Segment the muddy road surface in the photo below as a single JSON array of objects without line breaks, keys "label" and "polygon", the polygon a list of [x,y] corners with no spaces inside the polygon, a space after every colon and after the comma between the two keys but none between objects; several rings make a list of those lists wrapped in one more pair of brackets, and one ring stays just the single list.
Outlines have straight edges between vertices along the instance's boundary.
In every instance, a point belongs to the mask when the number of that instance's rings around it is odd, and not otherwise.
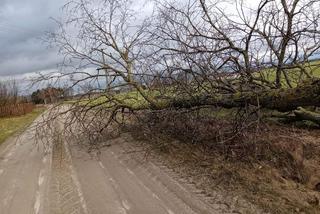
[{"label": "muddy road surface", "polygon": [[111,142],[109,146],[102,149],[99,155],[90,154],[84,149],[70,143],[57,133],[50,146],[45,147],[41,144],[36,144],[34,137],[34,131],[30,128],[21,134],[8,140],[0,146],[0,214],[7,214],[88,214],[119,214],[166,214],[221,213],[218,207],[214,207],[200,199],[194,193],[174,179],[154,163],[149,162],[141,163],[132,159],[129,155],[124,153],[121,145],[121,139],[117,139]]}]

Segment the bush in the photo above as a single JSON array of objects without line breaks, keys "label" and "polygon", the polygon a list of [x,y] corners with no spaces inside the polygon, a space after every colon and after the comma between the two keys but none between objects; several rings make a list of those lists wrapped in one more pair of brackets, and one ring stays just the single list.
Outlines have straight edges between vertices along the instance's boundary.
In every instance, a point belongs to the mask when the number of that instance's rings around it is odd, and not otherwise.
[{"label": "bush", "polygon": [[0,118],[3,117],[21,116],[26,114],[32,112],[35,106],[34,104],[30,103],[21,103],[17,104],[11,104],[1,105],[0,108]]}]

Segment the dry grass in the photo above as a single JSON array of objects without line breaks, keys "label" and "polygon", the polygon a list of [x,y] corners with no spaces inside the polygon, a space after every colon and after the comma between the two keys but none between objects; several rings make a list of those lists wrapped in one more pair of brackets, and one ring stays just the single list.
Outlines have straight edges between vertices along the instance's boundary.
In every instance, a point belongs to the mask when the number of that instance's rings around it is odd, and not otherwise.
[{"label": "dry grass", "polygon": [[35,107],[34,104],[30,103],[18,103],[16,104],[11,104],[1,105],[0,108],[0,118],[7,117],[20,116],[24,115],[28,113],[31,113]]},{"label": "dry grass", "polygon": [[9,137],[23,129],[32,123],[45,109],[43,108],[35,108],[32,112],[27,114],[23,116],[15,117],[4,118],[0,118],[0,144],[2,143]]},{"label": "dry grass", "polygon": [[[229,113],[229,118],[218,114],[210,114],[201,110],[189,113],[163,112],[157,115],[144,113],[138,122],[136,121],[128,128],[136,140],[144,141],[148,148],[148,152],[153,152],[160,156],[179,173],[183,175],[188,179],[193,179],[195,183],[209,195],[214,189],[227,190],[236,197],[241,195],[267,212],[276,213],[317,213],[320,209],[320,167],[320,135],[318,129],[314,130],[300,129],[283,125],[267,124],[260,121],[256,123],[256,118],[251,119],[235,111]],[[241,121],[247,124],[237,124],[237,116],[241,117]]]}]

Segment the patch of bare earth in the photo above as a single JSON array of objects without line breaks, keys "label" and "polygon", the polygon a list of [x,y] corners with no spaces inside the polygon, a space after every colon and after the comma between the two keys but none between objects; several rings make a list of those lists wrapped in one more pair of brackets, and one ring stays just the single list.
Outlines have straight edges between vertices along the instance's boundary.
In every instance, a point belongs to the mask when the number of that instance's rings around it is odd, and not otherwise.
[{"label": "patch of bare earth", "polygon": [[[135,124],[126,129],[130,133],[125,135],[126,143],[130,153],[136,153],[140,158],[142,153],[145,160],[152,160],[167,167],[172,174],[187,184],[192,185],[197,189],[199,195],[212,204],[220,204],[233,213],[320,213],[320,135],[319,130],[308,130],[272,125],[265,128],[260,133],[240,132],[245,136],[234,138],[231,144],[221,146],[212,140],[214,136],[201,138],[201,142],[192,142],[190,135],[202,136],[197,129],[189,128],[188,133],[183,134],[178,137],[164,131],[165,129],[172,130],[176,133],[184,133],[180,130],[186,130],[186,127],[180,128],[177,122],[168,125],[166,120],[166,127],[161,127],[161,123],[155,123],[154,127],[146,127],[142,124]],[[203,133],[221,133],[226,124],[214,125],[208,123]],[[255,143],[243,143],[251,141]]]}]

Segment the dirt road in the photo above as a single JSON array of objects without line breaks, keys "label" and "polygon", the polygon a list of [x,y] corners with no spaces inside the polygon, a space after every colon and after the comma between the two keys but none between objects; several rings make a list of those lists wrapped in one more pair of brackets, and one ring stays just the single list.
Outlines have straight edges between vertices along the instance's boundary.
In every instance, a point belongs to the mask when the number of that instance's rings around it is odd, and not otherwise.
[{"label": "dirt road", "polygon": [[137,214],[160,214],[221,213],[218,207],[214,207],[201,200],[190,190],[171,177],[158,166],[150,162],[141,163],[132,159],[130,155],[124,153],[121,144],[121,139],[110,141],[111,145],[103,149],[100,155],[91,155],[76,146],[70,146],[61,136],[57,136],[51,149],[46,149],[41,145],[36,145],[33,136],[33,131],[29,129],[18,137],[10,139],[0,146],[0,214],[26,214],[30,213],[41,214],[52,213],[59,214],[86,213]]}]

